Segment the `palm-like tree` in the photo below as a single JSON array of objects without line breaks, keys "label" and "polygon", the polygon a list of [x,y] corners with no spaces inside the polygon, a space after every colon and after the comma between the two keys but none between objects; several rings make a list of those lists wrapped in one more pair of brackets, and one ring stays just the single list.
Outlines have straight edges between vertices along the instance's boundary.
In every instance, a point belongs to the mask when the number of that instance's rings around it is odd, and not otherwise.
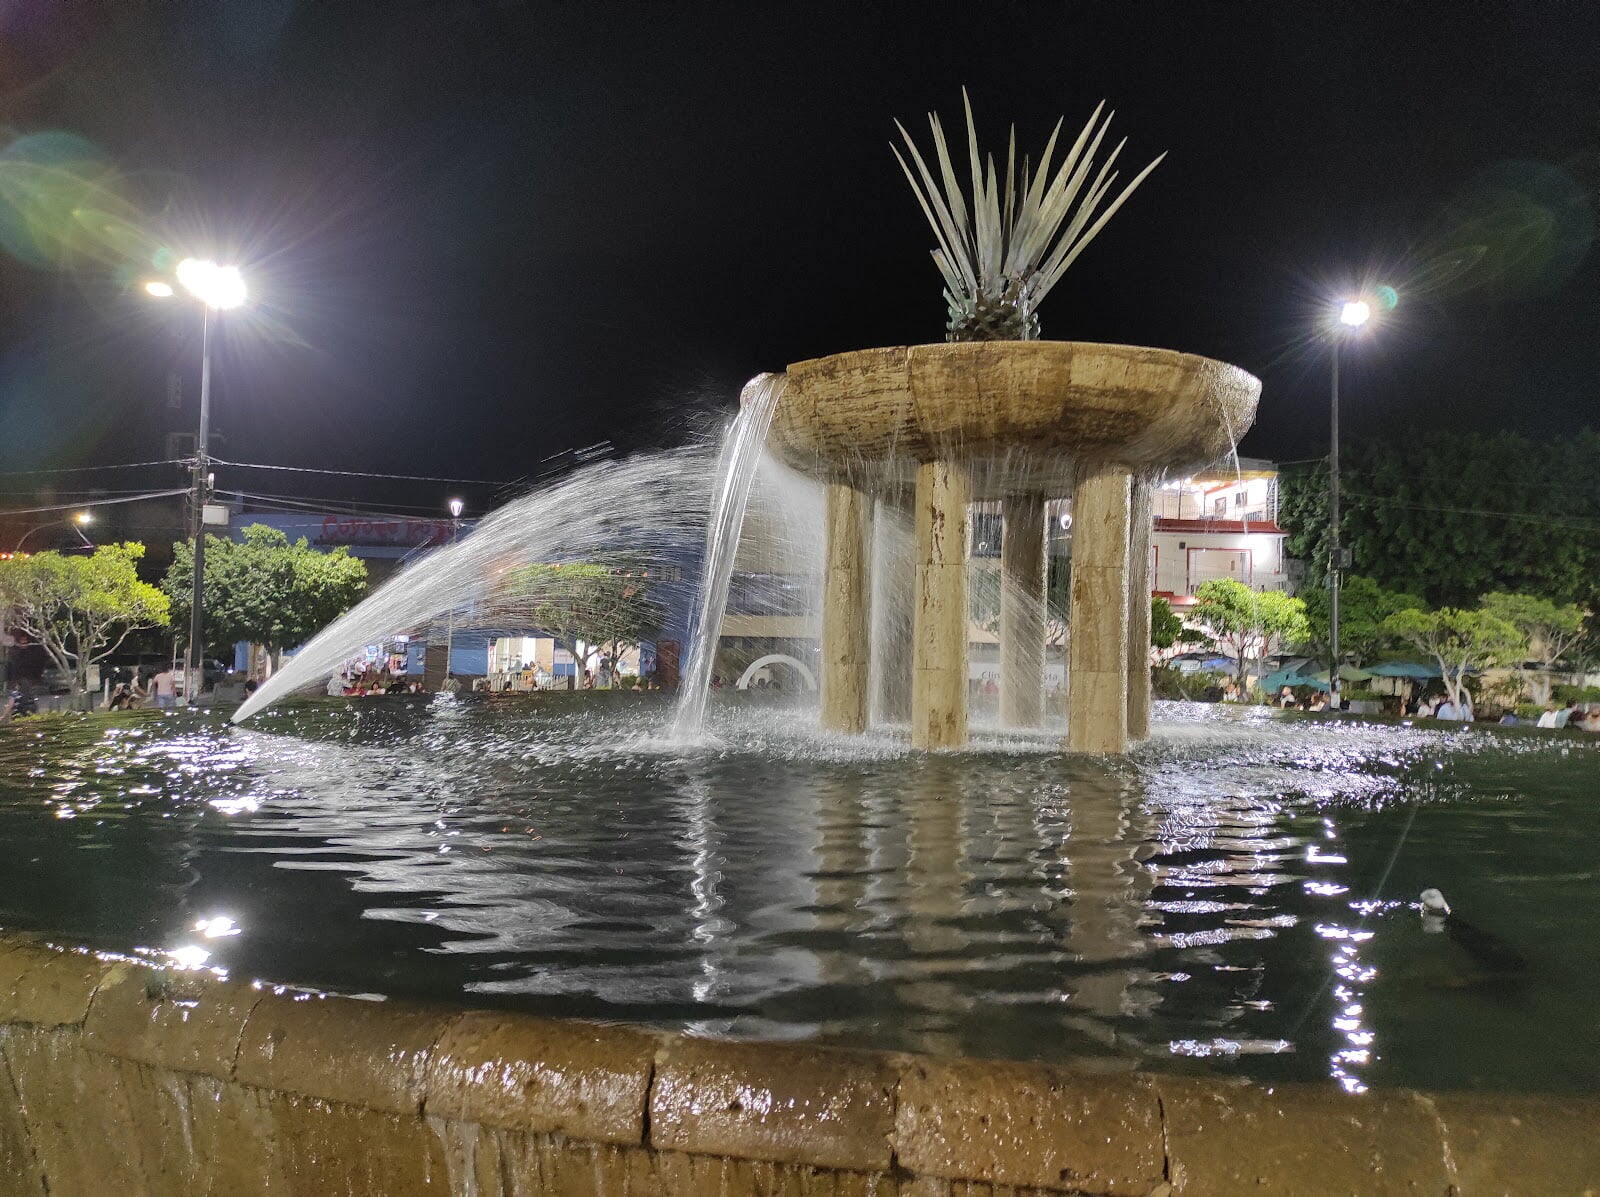
[{"label": "palm-like tree", "polygon": [[932,256],[944,279],[949,316],[947,341],[1038,339],[1037,305],[1165,154],[1148,163],[1109,203],[1105,203],[1119,174],[1111,169],[1127,140],[1120,141],[1096,171],[1094,162],[1113,116],[1098,105],[1053,175],[1050,168],[1064,119],[1058,120],[1036,170],[1025,156],[1018,171],[1014,127],[1011,131],[1004,174],[998,173],[993,155],[981,156],[970,101],[963,90],[969,149],[970,197],[962,191],[939,116],[928,114],[939,172],[937,180],[905,127],[896,121],[916,171],[896,147],[892,148],[939,243]]}]

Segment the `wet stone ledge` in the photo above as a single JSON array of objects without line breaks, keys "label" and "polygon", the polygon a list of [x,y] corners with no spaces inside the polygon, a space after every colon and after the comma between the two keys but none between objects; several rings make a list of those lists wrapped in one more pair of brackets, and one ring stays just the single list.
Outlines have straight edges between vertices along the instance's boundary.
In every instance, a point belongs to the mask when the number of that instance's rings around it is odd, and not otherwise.
[{"label": "wet stone ledge", "polygon": [[279,1194],[408,1197],[413,1194],[780,1194],[795,1197],[1018,1197],[1058,1193],[1168,1197],[1175,1194],[1576,1194],[1600,1191],[1600,1101],[1392,1090],[1356,1098],[1312,1085],[1275,1087],[1145,1075],[1091,1076],[1042,1065],[715,1041],[487,1011],[366,1001],[273,989],[10,938],[0,940],[0,1194],[33,1197]]}]

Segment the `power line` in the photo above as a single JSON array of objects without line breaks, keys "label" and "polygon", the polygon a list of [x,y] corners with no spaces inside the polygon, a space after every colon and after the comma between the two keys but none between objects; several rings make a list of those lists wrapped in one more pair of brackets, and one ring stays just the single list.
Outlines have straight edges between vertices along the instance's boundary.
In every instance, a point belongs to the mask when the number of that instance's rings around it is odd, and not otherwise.
[{"label": "power line", "polygon": [[178,458],[142,462],[109,464],[105,465],[63,468],[0,471],[0,477],[71,474],[113,470],[130,469],[169,465],[189,465],[189,460]]},{"label": "power line", "polygon": [[1399,499],[1353,493],[1347,493],[1347,497],[1374,503],[1431,512],[1492,517],[1534,523],[1567,531],[1600,533],[1600,521],[1585,524],[1565,523],[1544,514],[1516,513],[1470,508],[1409,503]]},{"label": "power line", "polygon": [[[347,500],[324,499],[274,495],[228,490],[217,490],[218,495],[279,507],[290,512],[306,511],[403,519],[417,518],[418,513],[425,517],[431,515],[439,519],[449,519],[448,515],[434,507],[414,507],[411,515],[394,510],[365,507]],[[392,505],[403,508],[409,505]]]},{"label": "power line", "polygon": [[505,481],[358,471],[286,466],[261,463],[249,463],[235,462],[213,457],[211,461],[216,465],[245,469],[251,469],[347,477],[372,478],[394,480],[438,482],[499,487],[514,485]]},{"label": "power line", "polygon": [[0,518],[15,515],[33,514],[98,507],[190,494],[190,487],[172,489],[138,494],[126,497],[101,499],[26,508],[0,510]]}]

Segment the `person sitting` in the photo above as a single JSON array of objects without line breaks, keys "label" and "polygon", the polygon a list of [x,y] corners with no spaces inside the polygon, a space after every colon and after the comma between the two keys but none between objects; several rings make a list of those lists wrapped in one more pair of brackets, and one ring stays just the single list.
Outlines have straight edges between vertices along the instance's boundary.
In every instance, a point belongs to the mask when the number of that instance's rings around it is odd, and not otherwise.
[{"label": "person sitting", "polygon": [[1541,728],[1552,729],[1559,726],[1558,721],[1560,714],[1555,703],[1551,702],[1545,705],[1545,709],[1540,715],[1535,726]]},{"label": "person sitting", "polygon": [[1582,716],[1582,706],[1575,701],[1558,712],[1554,726],[1559,729],[1577,725]]},{"label": "person sitting", "polygon": [[1288,709],[1294,708],[1298,705],[1291,687],[1286,684],[1280,690],[1278,697],[1277,705],[1281,708]]},{"label": "person sitting", "polygon": [[1503,726],[1516,726],[1520,722],[1514,711],[1507,709],[1503,713],[1498,722]]},{"label": "person sitting", "polygon": [[1448,696],[1443,696],[1433,710],[1432,717],[1439,720],[1454,720],[1458,718],[1455,705]]},{"label": "person sitting", "polygon": [[111,692],[106,703],[106,709],[112,711],[131,709],[132,704],[132,691],[130,685],[126,682],[119,682]]},{"label": "person sitting", "polygon": [[1307,708],[1308,711],[1317,712],[1322,712],[1328,710],[1328,699],[1326,695],[1319,691],[1312,699]]},{"label": "person sitting", "polygon": [[1581,726],[1583,730],[1591,732],[1600,732],[1600,707],[1591,706],[1587,710],[1582,720]]}]

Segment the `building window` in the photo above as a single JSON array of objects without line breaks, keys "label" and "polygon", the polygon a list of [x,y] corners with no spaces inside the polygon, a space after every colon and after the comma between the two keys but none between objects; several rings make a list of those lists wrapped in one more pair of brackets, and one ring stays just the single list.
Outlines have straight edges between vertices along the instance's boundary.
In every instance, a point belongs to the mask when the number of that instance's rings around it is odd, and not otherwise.
[{"label": "building window", "polygon": [[1234,506],[1237,508],[1246,506],[1248,498],[1248,494],[1246,490],[1242,490],[1234,493]]},{"label": "building window", "polygon": [[998,512],[973,512],[971,526],[972,530],[971,557],[998,557],[1001,552],[1003,528],[1003,518]]},{"label": "building window", "polygon": [[1213,515],[1219,517],[1225,516],[1227,512],[1226,500],[1225,496],[1219,496],[1214,499],[1213,506]]}]

